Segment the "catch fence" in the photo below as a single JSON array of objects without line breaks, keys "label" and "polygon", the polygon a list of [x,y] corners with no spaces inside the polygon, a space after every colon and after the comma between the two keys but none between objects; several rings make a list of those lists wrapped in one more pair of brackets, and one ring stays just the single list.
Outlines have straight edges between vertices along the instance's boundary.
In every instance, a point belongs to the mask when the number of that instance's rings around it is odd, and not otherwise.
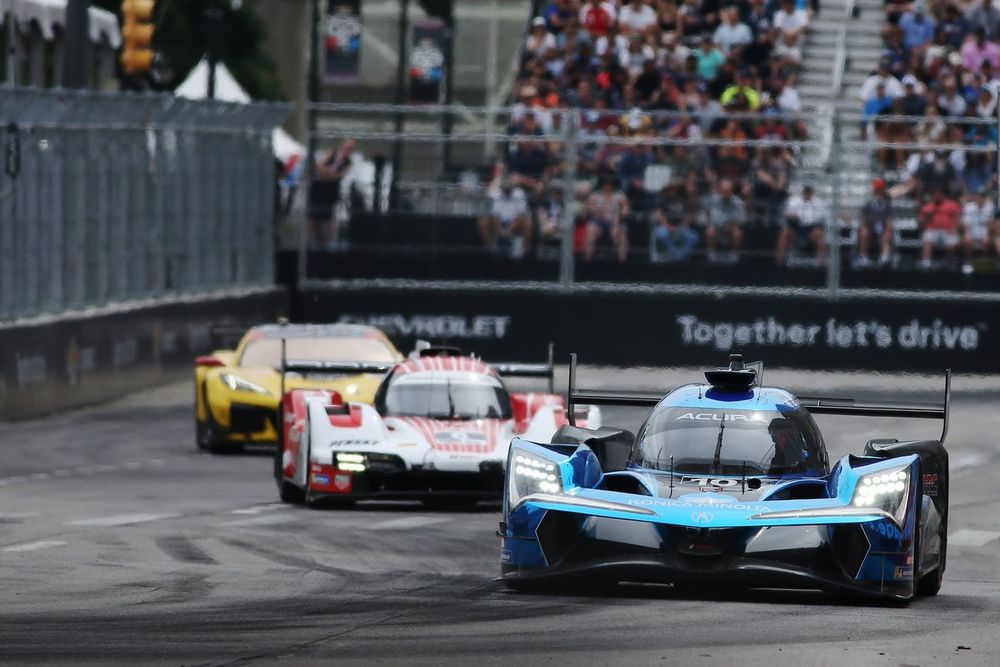
[{"label": "catch fence", "polygon": [[[346,279],[531,280],[562,287],[594,281],[610,282],[823,287],[833,294],[846,287],[974,289],[1000,291],[996,249],[978,245],[965,252],[965,228],[959,219],[957,248],[934,248],[929,263],[923,257],[924,206],[938,187],[961,207],[983,192],[987,203],[996,200],[997,119],[881,116],[873,119],[827,107],[800,113],[752,113],[578,110],[329,104],[316,106],[319,159],[338,160],[335,150],[350,139],[358,151],[334,198],[306,210],[308,185],[300,188],[300,224],[287,239],[299,251],[300,274],[308,280]],[[877,179],[884,182],[892,221],[888,248],[882,247],[881,226],[863,215]],[[599,220],[604,180],[624,196],[621,220]],[[510,199],[508,188],[524,192],[527,222],[511,222],[521,205]],[[782,232],[806,208],[822,232],[812,235],[805,220]],[[801,206],[804,186],[812,187],[813,204]]]},{"label": "catch fence", "polygon": [[0,175],[0,321],[166,295],[201,293],[227,288],[273,284],[276,170],[271,150],[271,131],[289,112],[284,105],[191,101],[167,95],[137,95],[7,88],[0,95],[0,150],[4,159]]}]

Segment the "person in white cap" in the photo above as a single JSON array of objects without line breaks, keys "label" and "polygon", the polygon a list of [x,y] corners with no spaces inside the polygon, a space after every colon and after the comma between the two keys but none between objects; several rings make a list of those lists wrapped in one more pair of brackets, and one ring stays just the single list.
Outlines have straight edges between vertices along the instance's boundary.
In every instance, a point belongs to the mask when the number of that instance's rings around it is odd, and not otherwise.
[{"label": "person in white cap", "polygon": [[657,25],[657,16],[655,11],[643,0],[631,0],[622,6],[618,14],[618,22],[621,29],[625,32],[647,33]]},{"label": "person in white cap", "polygon": [[860,90],[860,99],[863,104],[876,95],[877,88],[880,84],[884,86],[885,93],[892,97],[898,97],[904,94],[903,88],[899,80],[890,73],[888,60],[883,59],[879,62],[877,71],[866,79]]},{"label": "person in white cap", "polygon": [[547,53],[550,49],[556,49],[556,38],[547,30],[545,18],[538,16],[533,19],[531,25],[525,44],[525,53],[541,57]]}]

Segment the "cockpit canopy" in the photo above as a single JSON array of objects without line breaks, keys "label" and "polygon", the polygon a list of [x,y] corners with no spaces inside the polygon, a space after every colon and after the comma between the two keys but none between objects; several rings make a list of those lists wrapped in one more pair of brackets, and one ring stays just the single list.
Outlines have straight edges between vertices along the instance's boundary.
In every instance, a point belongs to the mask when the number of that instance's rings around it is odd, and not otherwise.
[{"label": "cockpit canopy", "polygon": [[[728,405],[720,401],[710,400],[699,401],[705,406],[679,407],[677,402],[671,400],[672,393],[655,407],[638,432],[631,456],[631,465],[656,470],[705,475],[802,476],[821,476],[828,473],[828,458],[821,434],[809,412],[795,402],[788,404],[761,403],[753,400],[741,401]],[[763,390],[753,390],[753,396]]]}]

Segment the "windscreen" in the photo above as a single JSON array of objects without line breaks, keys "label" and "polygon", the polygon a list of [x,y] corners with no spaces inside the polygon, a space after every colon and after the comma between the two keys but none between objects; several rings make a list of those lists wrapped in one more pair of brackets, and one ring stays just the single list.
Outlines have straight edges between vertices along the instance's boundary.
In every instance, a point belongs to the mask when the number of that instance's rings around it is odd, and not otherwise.
[{"label": "windscreen", "polygon": [[391,382],[385,396],[385,416],[414,416],[441,419],[468,419],[511,418],[510,397],[500,383],[472,382],[448,379],[435,379],[416,382]]},{"label": "windscreen", "polygon": [[[369,338],[320,337],[316,338],[286,338],[286,358],[292,360],[307,361],[391,363],[395,361],[392,350],[381,340]],[[262,367],[281,368],[281,339],[262,339],[248,343],[243,351],[240,361],[240,367]]]},{"label": "windscreen", "polygon": [[632,463],[647,468],[685,473],[739,475],[743,473],[768,476],[809,473],[826,474],[827,459],[823,442],[814,421],[807,411],[800,407],[784,411],[752,410],[710,410],[694,408],[656,408],[638,432]]}]

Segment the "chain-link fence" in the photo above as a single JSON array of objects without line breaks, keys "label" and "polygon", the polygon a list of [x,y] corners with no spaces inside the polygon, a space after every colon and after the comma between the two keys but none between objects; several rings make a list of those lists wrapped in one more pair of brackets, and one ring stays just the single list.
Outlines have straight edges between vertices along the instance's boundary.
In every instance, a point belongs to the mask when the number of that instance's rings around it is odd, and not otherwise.
[{"label": "chain-link fence", "polygon": [[632,112],[340,105],[318,106],[319,184],[305,188],[301,242],[307,278],[408,278],[559,281],[564,285],[595,280],[646,283],[758,284],[839,287],[942,286],[941,277],[957,276],[955,286],[1000,290],[993,204],[996,196],[997,126],[995,118],[867,118],[826,108],[803,114]]},{"label": "chain-link fence", "polygon": [[243,105],[183,100],[164,95],[125,95],[12,88],[0,93],[0,137],[4,160],[0,176],[0,320],[175,293],[204,292],[228,287],[262,285],[273,283],[273,268],[276,171],[270,143],[270,131],[289,111],[281,105]]}]

